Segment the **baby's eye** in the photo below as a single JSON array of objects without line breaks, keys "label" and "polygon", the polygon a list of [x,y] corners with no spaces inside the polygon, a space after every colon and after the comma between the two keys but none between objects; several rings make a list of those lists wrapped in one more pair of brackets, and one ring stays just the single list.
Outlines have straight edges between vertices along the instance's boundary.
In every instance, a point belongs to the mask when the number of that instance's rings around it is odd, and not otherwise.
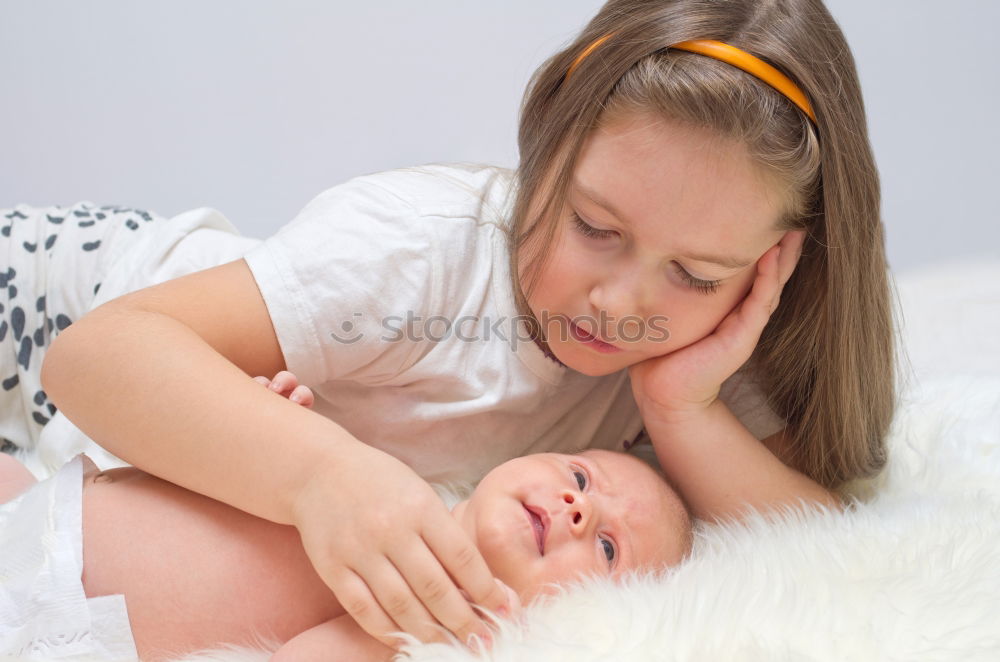
[{"label": "baby's eye", "polygon": [[585,488],[587,483],[586,480],[586,476],[583,472],[579,471],[574,471],[574,476],[576,479],[579,488],[582,492]]},{"label": "baby's eye", "polygon": [[609,565],[613,565],[614,560],[616,555],[616,551],[612,542],[606,539],[602,538],[600,541],[604,549],[605,555],[609,563]]}]

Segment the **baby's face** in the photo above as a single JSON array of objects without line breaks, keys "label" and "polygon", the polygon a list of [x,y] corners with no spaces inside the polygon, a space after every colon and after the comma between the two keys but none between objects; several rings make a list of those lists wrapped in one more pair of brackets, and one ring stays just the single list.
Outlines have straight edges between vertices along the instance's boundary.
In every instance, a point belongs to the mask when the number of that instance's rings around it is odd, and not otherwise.
[{"label": "baby's face", "polygon": [[544,453],[517,458],[494,469],[482,480],[470,499],[457,505],[452,513],[477,545],[494,574],[526,600],[546,590],[545,584],[574,580],[582,575],[617,575],[628,570],[673,565],[684,557],[690,548],[690,522],[677,495],[648,465],[625,453],[591,450],[578,455]]}]

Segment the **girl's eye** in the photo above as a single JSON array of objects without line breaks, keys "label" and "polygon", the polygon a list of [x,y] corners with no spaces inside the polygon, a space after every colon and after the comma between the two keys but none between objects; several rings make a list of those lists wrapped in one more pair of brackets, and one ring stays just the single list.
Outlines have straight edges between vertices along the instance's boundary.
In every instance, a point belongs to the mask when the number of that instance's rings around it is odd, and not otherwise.
[{"label": "girl's eye", "polygon": [[[704,280],[694,277],[679,265],[675,264],[676,268],[681,277],[689,287],[703,293],[708,294],[715,293],[722,282],[718,280]],[[596,239],[607,239],[615,236],[617,232],[610,230],[600,230],[591,226],[585,222],[574,212],[571,218],[576,230],[586,237]]]},{"label": "girl's eye", "polygon": [[689,273],[679,265],[674,263],[679,274],[688,286],[701,292],[706,294],[710,294],[716,292],[721,282],[718,280],[708,281],[696,278]]},{"label": "girl's eye", "polygon": [[586,476],[583,472],[579,471],[574,471],[573,473],[578,485],[580,490],[583,491],[585,488],[587,483]]},{"label": "girl's eye", "polygon": [[601,537],[600,541],[604,549],[605,555],[609,563],[609,565],[613,565],[616,555],[616,551],[613,543],[609,540],[602,538]]},{"label": "girl's eye", "polygon": [[605,239],[614,236],[617,232],[609,230],[600,230],[591,226],[585,222],[574,212],[572,215],[572,219],[575,229],[586,237],[597,239]]}]

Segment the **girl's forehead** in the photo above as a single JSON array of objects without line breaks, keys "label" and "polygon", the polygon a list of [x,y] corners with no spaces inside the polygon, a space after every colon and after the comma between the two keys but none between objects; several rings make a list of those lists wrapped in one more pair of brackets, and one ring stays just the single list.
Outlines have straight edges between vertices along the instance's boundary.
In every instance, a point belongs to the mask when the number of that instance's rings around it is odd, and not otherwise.
[{"label": "girl's forehead", "polygon": [[785,190],[754,161],[743,144],[716,136],[712,132],[677,124],[652,123],[638,126],[625,125],[620,131],[614,126],[592,133],[584,145],[569,180],[568,199],[574,202],[582,201],[624,225],[646,244],[657,248],[662,240],[683,244],[666,246],[672,253],[679,249],[708,253],[713,246],[751,243],[762,253],[776,238],[772,235],[785,207]]},{"label": "girl's forehead", "polygon": [[767,178],[763,169],[752,157],[744,143],[721,136],[709,130],[676,123],[659,122],[645,125],[615,125],[591,133],[584,143],[577,158],[572,180],[609,180],[619,187],[630,188],[646,187],[649,193],[670,188],[671,182],[679,181],[688,187],[702,179],[707,188],[718,189],[735,185],[758,191],[765,185],[773,188],[778,183]]}]

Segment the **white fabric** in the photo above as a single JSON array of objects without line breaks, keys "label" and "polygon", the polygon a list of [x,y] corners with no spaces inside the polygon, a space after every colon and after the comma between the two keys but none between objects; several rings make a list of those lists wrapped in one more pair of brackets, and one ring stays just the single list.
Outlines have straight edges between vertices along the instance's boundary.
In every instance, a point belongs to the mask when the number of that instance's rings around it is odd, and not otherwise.
[{"label": "white fabric", "polygon": [[[233,225],[217,210],[202,207],[150,225],[149,231],[138,240],[112,247],[113,262],[91,306],[95,308],[113,299],[133,291],[240,258],[247,251],[261,240],[241,236]],[[92,441],[59,410],[45,426],[39,435],[37,452],[24,458],[24,463],[38,479],[49,476],[70,458],[79,453],[86,453],[100,469],[106,469],[129,465]]]},{"label": "white fabric", "polygon": [[[340,423],[357,438],[403,459],[424,477],[435,481],[476,480],[495,465],[520,455],[545,451],[573,452],[593,447],[623,450],[636,441],[643,427],[625,370],[598,379],[566,369],[543,355],[516,318],[504,226],[510,220],[515,182],[510,170],[480,165],[434,164],[361,176],[321,193],[288,225],[245,255],[267,306],[288,368],[317,395],[314,410]],[[769,409],[756,386],[739,373],[723,386],[721,397],[757,438],[764,438],[784,425]],[[410,318],[418,342],[395,341]]]},{"label": "white fabric", "polygon": [[78,456],[61,468],[56,474],[0,507],[0,659],[37,660],[125,662],[138,659],[129,623],[124,596],[116,595],[87,599],[82,582],[83,563],[82,522],[82,457]]}]

